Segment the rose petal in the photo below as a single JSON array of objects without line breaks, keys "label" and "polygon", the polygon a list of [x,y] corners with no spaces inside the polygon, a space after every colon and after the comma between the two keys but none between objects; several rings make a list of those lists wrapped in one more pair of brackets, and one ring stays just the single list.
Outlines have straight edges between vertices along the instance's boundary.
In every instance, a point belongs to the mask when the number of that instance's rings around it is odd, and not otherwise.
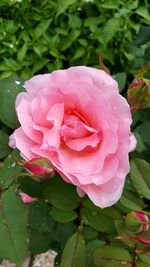
[{"label": "rose petal", "polygon": [[119,177],[115,177],[106,183],[102,185],[98,186],[94,184],[87,185],[83,186],[81,186],[81,189],[86,192],[86,193],[95,205],[99,207],[103,208],[111,206],[117,202],[121,196],[124,184],[124,183]]},{"label": "rose petal", "polygon": [[24,158],[27,159],[33,159],[31,158],[35,157],[34,153],[31,152],[32,147],[35,145],[34,142],[25,135],[21,127],[17,129],[16,129],[12,136],[11,135],[10,141],[10,145],[11,147],[12,142],[14,146],[13,140],[15,140],[15,148],[18,148],[21,152]]},{"label": "rose petal", "polygon": [[50,110],[47,115],[47,120],[51,122],[53,122],[53,127],[47,132],[46,136],[47,142],[49,146],[52,146],[56,148],[59,148],[60,144],[60,133],[61,125],[63,120],[64,112],[64,104],[55,104]]}]

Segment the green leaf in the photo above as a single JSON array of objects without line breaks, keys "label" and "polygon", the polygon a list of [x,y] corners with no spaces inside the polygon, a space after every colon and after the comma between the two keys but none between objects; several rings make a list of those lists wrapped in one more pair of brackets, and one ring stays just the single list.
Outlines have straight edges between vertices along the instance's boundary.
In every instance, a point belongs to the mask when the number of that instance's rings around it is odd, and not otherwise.
[{"label": "green leaf", "polygon": [[147,64],[150,60],[150,47],[148,46],[145,50],[144,56],[144,60]]},{"label": "green leaf", "polygon": [[[116,220],[115,223],[116,230],[119,236],[127,236],[131,234],[127,228],[125,224],[125,221],[123,220]],[[130,246],[130,247],[134,246],[134,242],[133,241],[128,239],[129,240],[122,240],[122,242]]]},{"label": "green leaf", "polygon": [[55,227],[55,231],[53,233],[51,244],[51,249],[52,249],[60,253],[62,253],[62,251],[63,251],[67,241],[74,232],[76,228],[76,226],[73,222],[72,220],[72,222],[64,223],[56,223]]},{"label": "green leaf", "polygon": [[15,190],[16,189],[13,185],[12,187],[8,189],[5,193],[3,193],[1,198],[0,219],[0,239],[2,243],[0,247],[0,259],[4,258],[8,259],[12,262],[14,262],[18,264],[22,263],[23,260],[26,254],[27,244],[28,234],[27,236],[26,221],[26,215],[27,217],[26,209],[19,197],[19,196],[16,195]]},{"label": "green leaf", "polygon": [[63,13],[67,10],[69,6],[76,3],[76,0],[57,0],[57,8],[58,6],[57,15],[58,16]]},{"label": "green leaf", "polygon": [[137,9],[136,9],[135,13],[142,17],[148,21],[150,24],[150,16],[146,6],[142,5],[144,6],[141,6]]},{"label": "green leaf", "polygon": [[139,32],[137,36],[137,40],[136,38],[135,43],[137,45],[141,45],[149,41],[150,37],[150,26],[141,26]]},{"label": "green leaf", "polygon": [[88,198],[85,198],[82,203],[82,206],[89,209],[97,212],[104,216],[109,217],[107,218],[115,219],[117,220],[122,218],[122,216],[118,209],[115,206],[102,209],[94,205],[92,201]]},{"label": "green leaf", "polygon": [[19,165],[18,165],[17,161],[18,155],[18,151],[15,150],[15,151],[6,158],[0,167],[0,185],[2,189],[5,189],[13,183],[15,178],[20,174],[21,174],[22,167]]},{"label": "green leaf", "polygon": [[86,50],[82,47],[79,47],[75,52],[75,53],[72,58],[71,61],[72,61],[76,60],[80,58],[84,55],[85,51]]},{"label": "green leaf", "polygon": [[103,209],[97,207],[87,198],[85,199],[84,199],[82,203],[81,214],[82,219],[85,224],[89,225],[96,230],[99,231],[107,233],[114,233],[115,231],[115,227],[114,222],[115,218],[117,220],[121,219],[121,214],[116,207],[111,207]]},{"label": "green leaf", "polygon": [[143,254],[138,254],[139,258],[145,263],[150,265],[150,252],[146,253],[145,255]]},{"label": "green leaf", "polygon": [[149,267],[149,264],[140,262],[137,262],[136,265],[136,267]]},{"label": "green leaf", "polygon": [[63,179],[57,176],[54,176],[51,180],[47,181],[43,184],[43,197],[44,197],[55,207],[61,210],[68,211],[72,210],[78,207],[79,203],[80,203],[80,199],[77,194],[76,191],[75,187],[63,181]]},{"label": "green leaf", "polygon": [[20,184],[20,189],[25,193],[31,196],[32,197],[38,198],[42,198],[42,184],[38,181],[35,180],[30,177],[26,176],[22,176],[18,178],[19,186]]},{"label": "green leaf", "polygon": [[142,210],[144,208],[144,204],[141,198],[136,195],[136,193],[131,192],[133,191],[128,190],[124,190],[124,191],[119,201],[120,204],[121,202],[122,206],[123,206],[129,210],[129,211],[132,210]]},{"label": "green leaf", "polygon": [[46,19],[41,21],[36,27],[34,31],[34,36],[33,37],[37,39],[43,35],[47,30],[50,25],[51,21],[52,23],[52,18],[48,19]]},{"label": "green leaf", "polygon": [[37,230],[41,233],[45,233],[43,232],[49,233],[49,239],[51,236],[51,239],[53,234],[55,223],[50,214],[50,208],[48,204],[44,202],[40,201],[36,201],[29,204],[28,203],[29,211],[29,217],[28,222],[29,226],[36,230]]},{"label": "green leaf", "polygon": [[106,23],[104,27],[102,32],[102,36],[101,43],[102,43],[105,48],[106,46],[113,38],[118,30],[119,30],[120,26],[120,19],[118,18],[112,17],[114,18],[110,18]]},{"label": "green leaf", "polygon": [[80,266],[85,267],[86,265],[86,260],[85,247],[85,243],[83,238],[80,232],[76,232],[73,236],[71,236],[67,242],[63,252],[61,262],[60,267],[78,267]]},{"label": "green leaf", "polygon": [[12,75],[12,71],[4,71],[2,72],[1,72],[0,76],[0,80],[6,79],[7,78],[11,76]]},{"label": "green leaf", "polygon": [[128,251],[123,248],[115,246],[107,246],[95,249],[93,256],[96,266],[107,267],[121,267],[125,266],[127,267],[131,267],[132,259],[132,258]]},{"label": "green leaf", "polygon": [[127,214],[129,211],[129,209],[124,206],[119,202],[117,202],[116,205],[115,205],[122,214]]},{"label": "green leaf", "polygon": [[17,58],[19,61],[23,61],[26,55],[28,47],[28,43],[26,42],[25,42],[22,47],[18,50],[17,57]]},{"label": "green leaf", "polygon": [[111,219],[102,215],[100,212],[94,211],[87,208],[81,208],[81,215],[82,219],[85,224],[90,225],[90,226],[98,231],[104,232],[107,233],[114,233],[115,231],[114,220]]},{"label": "green leaf", "polygon": [[117,220],[122,218],[122,216],[119,210],[115,207],[107,207],[109,208],[105,208],[100,211],[99,212],[104,216],[108,217],[108,218]]},{"label": "green leaf", "polygon": [[11,150],[8,145],[9,139],[9,137],[4,131],[0,130],[0,159],[2,159],[7,156],[10,152]]},{"label": "green leaf", "polygon": [[40,61],[34,63],[32,71],[33,74],[40,70],[46,65],[47,65],[47,64],[49,61],[49,59],[41,58]]},{"label": "green leaf", "polygon": [[[11,77],[6,79],[0,80],[0,119],[4,124],[13,129],[17,128],[19,124],[18,121],[15,110],[15,102],[17,94],[23,91],[23,87],[21,85],[21,81],[15,76],[11,76]],[[20,83],[19,85],[17,84]]]},{"label": "green leaf", "polygon": [[77,218],[78,216],[76,212],[71,210],[72,211],[65,211],[67,212],[58,209],[54,207],[52,208],[50,213],[53,219],[59,222],[63,222],[62,223],[71,221]]},{"label": "green leaf", "polygon": [[98,25],[103,22],[103,18],[99,16],[97,17],[89,17],[85,18],[84,22],[84,26],[87,27],[89,27],[92,32],[96,30],[97,25]]},{"label": "green leaf", "polygon": [[143,143],[147,146],[147,144],[150,148],[150,122],[148,121],[146,121],[140,125],[135,129],[135,133],[138,133],[139,134],[141,138]]},{"label": "green leaf", "polygon": [[35,53],[40,57],[42,56],[42,54],[41,47],[39,46],[34,46],[33,48]]},{"label": "green leaf", "polygon": [[118,9],[119,5],[120,5],[120,1],[118,0],[116,0],[114,3],[114,0],[105,0],[104,2],[99,5],[102,7],[108,9]]},{"label": "green leaf", "polygon": [[82,26],[82,22],[80,18],[77,16],[73,15],[69,15],[69,21],[68,22],[70,27],[73,28],[80,28]]},{"label": "green leaf", "polygon": [[137,142],[136,147],[136,151],[141,152],[144,150],[146,150],[146,147],[143,142],[141,137],[138,132],[134,132],[134,136],[135,136]]},{"label": "green leaf", "polygon": [[46,252],[50,249],[51,236],[50,238],[49,233],[43,233],[42,231],[42,233],[33,228],[30,228],[30,251],[35,254],[38,254]]},{"label": "green leaf", "polygon": [[[137,0],[134,1],[130,0],[125,3],[125,7],[130,10],[135,9],[138,7],[139,3],[139,1]],[[123,1],[119,1],[121,2]],[[122,4],[123,4],[124,3],[122,3]]]},{"label": "green leaf", "polygon": [[127,77],[125,72],[119,72],[121,73],[114,74],[113,77],[118,83],[119,91],[121,92],[125,87]]},{"label": "green leaf", "polygon": [[149,177],[150,171],[150,164],[149,164],[145,161],[141,159],[133,159],[135,160],[131,160],[131,164],[130,177],[131,180],[133,185],[138,193],[144,197],[148,199],[150,199],[150,175]]},{"label": "green leaf", "polygon": [[99,238],[99,234],[98,231],[97,231],[91,227],[87,226],[84,226],[83,229],[83,236],[86,241],[95,240],[93,239],[98,239]]},{"label": "green leaf", "polygon": [[98,248],[103,247],[106,243],[106,242],[101,240],[95,239],[97,240],[93,240],[87,243],[86,248],[87,264],[87,266],[85,267],[95,267],[96,265],[94,264],[93,257],[93,253],[96,248]]},{"label": "green leaf", "polygon": [[1,8],[3,6],[8,6],[9,2],[9,0],[1,0],[0,4]]}]

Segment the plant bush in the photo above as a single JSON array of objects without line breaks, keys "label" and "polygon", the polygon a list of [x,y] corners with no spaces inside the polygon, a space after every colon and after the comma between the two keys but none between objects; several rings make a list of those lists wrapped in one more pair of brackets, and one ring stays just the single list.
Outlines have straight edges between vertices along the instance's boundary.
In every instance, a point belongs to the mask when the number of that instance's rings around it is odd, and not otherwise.
[{"label": "plant bush", "polygon": [[[150,6],[149,1],[97,0],[93,1],[61,0],[32,0],[0,0],[0,7],[0,107],[0,231],[0,259],[6,258],[20,265],[24,259],[28,250],[33,254],[41,253],[51,249],[55,250],[58,254],[55,261],[55,266],[68,267],[96,267],[100,266],[111,267],[150,267],[150,229],[141,233],[141,222],[134,217],[133,211],[142,213],[150,218],[150,109],[150,89],[148,85],[144,95],[148,95],[147,109],[138,109],[133,115],[132,129],[137,139],[137,148],[131,155],[131,170],[126,180],[124,191],[121,198],[117,204],[109,208],[101,209],[97,207],[86,197],[79,199],[75,187],[66,183],[56,174],[54,179],[39,182],[38,177],[32,175],[24,168],[23,163],[18,151],[12,151],[8,145],[9,136],[19,125],[15,110],[15,100],[18,93],[24,91],[23,82],[37,73],[46,73],[55,69],[66,68],[73,65],[85,65],[98,67],[98,60],[99,54],[103,57],[107,66],[119,84],[120,91],[125,97],[127,93],[127,88],[133,78],[132,74],[137,74],[138,70],[150,61],[150,18],[149,14]],[[23,205],[20,196],[21,191],[38,200],[27,205]],[[142,93],[140,87],[137,93]],[[143,79],[140,75],[137,79]]]},{"label": "plant bush", "polygon": [[105,60],[107,65],[113,70],[113,73],[124,71],[128,73],[135,73],[137,69],[141,67],[150,60],[150,51],[149,47],[150,41],[150,15],[149,17],[150,3],[147,1],[129,0],[125,1],[121,0],[108,0],[102,1],[98,0],[90,1],[68,0],[64,1],[58,0],[44,1],[36,0],[32,1],[28,0],[2,0],[0,3],[0,39],[1,45],[0,78],[7,77],[16,72],[26,79],[33,76],[33,74],[44,72],[49,72],[55,69],[65,68],[74,65],[81,65],[98,66],[98,56],[102,55]]}]

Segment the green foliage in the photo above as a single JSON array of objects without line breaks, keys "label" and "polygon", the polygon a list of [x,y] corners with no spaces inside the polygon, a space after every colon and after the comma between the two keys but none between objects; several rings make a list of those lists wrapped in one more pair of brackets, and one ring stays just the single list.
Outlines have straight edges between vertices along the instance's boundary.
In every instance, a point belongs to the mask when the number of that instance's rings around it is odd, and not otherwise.
[{"label": "green foliage", "polygon": [[135,133],[138,133],[140,136],[143,143],[146,147],[150,147],[150,122],[148,121],[146,121],[144,122],[137,127]]},{"label": "green foliage", "polygon": [[131,165],[130,178],[133,184],[133,185],[139,194],[146,198],[150,200],[150,181],[149,177],[150,173],[150,163],[149,165],[146,161],[139,159],[135,159],[131,161]]},{"label": "green foliage", "polygon": [[123,267],[124,265],[128,267],[131,267],[132,262],[132,258],[129,252],[126,250],[122,248],[113,246],[106,246],[108,247],[97,248],[94,252],[94,261],[97,266],[106,267]]},{"label": "green foliage", "polygon": [[62,256],[60,267],[76,267],[81,266],[85,267],[86,265],[86,260],[85,247],[85,243],[83,238],[80,232],[78,230],[74,235],[70,237],[64,249]]},{"label": "green foliage", "polygon": [[54,207],[51,209],[51,213],[50,213],[53,219],[54,219],[59,222],[63,222],[62,223],[71,221],[75,220],[78,216],[76,212],[71,210],[69,211],[65,211],[67,212],[58,209]]},{"label": "green foliage", "polygon": [[32,197],[37,197],[38,199],[42,198],[42,187],[41,183],[33,179],[29,176],[25,176],[21,175],[23,176],[18,177],[18,181],[20,188],[22,191],[23,192],[31,196]]},{"label": "green foliage", "polygon": [[130,211],[131,210],[139,211],[143,209],[144,207],[144,203],[140,197],[138,196],[136,192],[133,192],[129,190],[125,189],[119,201],[120,204],[124,207]]},{"label": "green foliage", "polygon": [[[140,68],[150,61],[150,26],[149,11],[150,5],[149,1],[115,0],[94,1],[56,0],[30,1],[31,0],[16,1],[1,0],[0,5],[0,40],[1,44],[0,71],[0,195],[0,241],[4,243],[0,248],[0,258],[7,258],[11,261],[21,264],[28,249],[34,254],[45,252],[51,248],[58,253],[54,266],[67,267],[124,267],[148,267],[150,263],[149,253],[135,255],[135,247],[139,250],[146,249],[144,245],[129,239],[118,240],[117,236],[125,236],[133,235],[132,230],[128,229],[124,219],[130,211],[144,211],[149,215],[150,187],[149,177],[150,169],[150,109],[136,111],[133,115],[132,129],[137,139],[137,149],[131,154],[131,169],[126,181],[124,190],[119,202],[112,207],[101,209],[95,206],[86,196],[81,199],[78,195],[74,186],[67,183],[57,174],[49,180],[41,180],[27,172],[23,166],[18,151],[12,153],[8,145],[8,139],[13,130],[19,125],[15,110],[15,100],[18,93],[24,91],[23,82],[18,76],[27,79],[36,74],[50,72],[55,69],[65,68],[74,65],[86,65],[98,67],[98,56],[101,55],[118,83],[119,91],[125,95],[132,75]],[[20,190],[37,200],[25,206],[21,201],[19,195]],[[146,235],[150,234],[149,230]]]},{"label": "green foliage", "polygon": [[26,79],[33,76],[36,72],[48,72],[54,69],[67,67],[71,65],[83,65],[98,66],[98,56],[101,55],[106,59],[108,66],[114,70],[114,73],[125,71],[135,73],[137,69],[145,64],[148,60],[147,55],[149,48],[150,25],[149,12],[150,5],[148,1],[134,1],[130,0],[124,1],[118,0],[90,1],[86,3],[86,1],[64,0],[38,1],[33,2],[29,0],[17,1],[15,0],[11,1],[3,0],[0,4],[1,8],[0,13],[1,18],[0,23],[1,58],[0,63],[0,79],[7,77],[16,72]]},{"label": "green foliage", "polygon": [[99,231],[107,233],[114,233],[115,231],[114,218],[117,219],[121,218],[120,217],[119,211],[116,210],[118,209],[112,208],[108,208],[108,212],[99,208],[96,207],[88,198],[87,200],[83,201],[81,211],[81,217],[84,223],[90,226],[96,230]]},{"label": "green foliage", "polygon": [[127,76],[125,72],[121,72],[121,73],[114,74],[113,77],[118,83],[119,91],[121,92],[125,87]]},{"label": "green foliage", "polygon": [[[48,181],[43,184],[43,197],[47,199],[53,206],[61,210],[66,211],[70,211],[78,207],[80,202],[80,199],[77,194],[74,186],[68,184],[61,179],[60,178],[59,176],[54,176],[56,177]],[[63,198],[63,202],[62,200]]]},{"label": "green foliage", "polygon": [[1,200],[0,217],[0,238],[1,242],[0,251],[0,257],[1,259],[6,258],[15,263],[20,264],[23,260],[26,254],[28,237],[27,230],[27,210],[15,192],[15,186],[10,187],[7,191],[3,193]]},{"label": "green foliage", "polygon": [[21,167],[17,162],[18,155],[18,151],[13,151],[13,153],[11,154],[5,159],[0,167],[0,184],[1,188],[5,190],[6,189],[14,183],[18,174],[19,176],[21,173],[22,168]]},{"label": "green foliage", "polygon": [[7,135],[3,130],[0,130],[0,159],[2,159],[6,157],[11,151],[8,145],[9,139],[8,133]]},{"label": "green foliage", "polygon": [[28,222],[29,226],[43,233],[44,232],[49,233],[49,236],[53,234],[54,226],[55,224],[53,219],[51,218],[50,213],[50,208],[47,203],[39,201],[35,201],[35,202],[29,204],[29,215]]},{"label": "green foliage", "polygon": [[[49,237],[48,233],[42,232],[42,233],[34,229],[30,228],[30,244],[29,248],[32,253],[34,254],[38,254],[43,253],[49,250],[50,246],[50,243],[51,239]],[[41,245],[42,243],[42,247]]]},{"label": "green foliage", "polygon": [[15,101],[17,94],[23,91],[23,89],[21,85],[21,82],[19,78],[15,76],[12,76],[12,77],[5,79],[1,80],[0,83],[0,120],[7,126],[13,129],[17,128],[19,124],[18,121],[15,110]]},{"label": "green foliage", "polygon": [[105,242],[101,240],[97,239],[95,239],[87,243],[86,247],[87,263],[87,267],[95,267],[94,261],[93,258],[93,253],[96,248],[99,248],[105,245]]},{"label": "green foliage", "polygon": [[145,255],[140,254],[139,257],[144,263],[149,264],[150,264],[150,253],[148,253]]},{"label": "green foliage", "polygon": [[142,262],[138,262],[137,265],[137,267],[149,267],[149,264],[144,263]]}]

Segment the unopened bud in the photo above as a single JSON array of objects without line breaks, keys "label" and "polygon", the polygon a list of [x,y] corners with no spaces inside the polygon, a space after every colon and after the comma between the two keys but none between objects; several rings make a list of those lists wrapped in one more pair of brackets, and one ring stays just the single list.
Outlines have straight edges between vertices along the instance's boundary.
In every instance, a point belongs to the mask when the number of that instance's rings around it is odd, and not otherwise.
[{"label": "unopened bud", "polygon": [[54,176],[54,171],[53,167],[51,163],[48,159],[44,158],[35,158],[31,160],[24,163],[23,166],[31,173],[41,179],[48,179]]},{"label": "unopened bud", "polygon": [[134,233],[142,233],[146,232],[149,228],[149,219],[148,217],[144,212],[140,211],[133,211],[129,213],[128,213],[125,219],[125,222],[130,231],[132,231]]},{"label": "unopened bud", "polygon": [[150,107],[150,81],[149,79],[141,78],[139,79],[134,79],[130,86],[129,85],[128,92],[128,101],[131,107],[131,111],[134,112],[139,109],[146,108]]},{"label": "unopened bud", "polygon": [[36,198],[31,197],[25,193],[22,192],[18,194],[20,195],[22,200],[24,204],[27,204],[33,202],[37,200]]}]

